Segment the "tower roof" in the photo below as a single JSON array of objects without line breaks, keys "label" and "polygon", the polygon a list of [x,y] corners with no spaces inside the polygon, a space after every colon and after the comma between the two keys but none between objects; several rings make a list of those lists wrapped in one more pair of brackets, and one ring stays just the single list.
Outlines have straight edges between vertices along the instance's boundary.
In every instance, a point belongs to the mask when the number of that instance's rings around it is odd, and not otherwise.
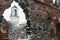
[{"label": "tower roof", "polygon": [[11,8],[17,8],[15,5]]}]

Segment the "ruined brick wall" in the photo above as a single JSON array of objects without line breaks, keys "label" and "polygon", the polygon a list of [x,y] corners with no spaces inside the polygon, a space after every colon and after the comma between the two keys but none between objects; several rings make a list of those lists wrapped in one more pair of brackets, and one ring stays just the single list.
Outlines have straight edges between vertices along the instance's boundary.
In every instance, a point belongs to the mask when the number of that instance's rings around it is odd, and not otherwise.
[{"label": "ruined brick wall", "polygon": [[32,40],[52,40],[52,39],[56,40],[56,24],[60,17],[60,11],[59,13],[60,10],[58,9],[54,6],[53,7],[52,0],[47,1],[49,0],[28,0],[28,4],[29,4],[28,10],[30,13],[30,17],[29,18],[32,29],[32,36],[33,34]]},{"label": "ruined brick wall", "polygon": [[2,17],[2,22],[0,19],[0,40],[7,40],[8,38],[8,25],[7,21],[3,18]]},{"label": "ruined brick wall", "polygon": [[[52,1],[52,0],[47,1],[49,0],[28,0],[29,7],[28,5],[27,9],[29,12],[27,13],[31,15],[29,16],[28,20],[30,20],[30,25],[32,30],[31,35],[32,33],[32,40],[52,40],[52,39],[56,40],[56,24],[58,21],[59,20],[60,22],[60,10],[53,6]],[[3,25],[6,25],[4,23],[8,23],[6,21],[4,22],[1,22],[0,24],[2,24],[3,23]],[[0,34],[4,35],[2,34],[6,35],[5,34],[1,32],[1,31],[0,29]],[[4,37],[0,36],[1,40],[3,40]],[[3,28],[5,28],[6,27],[7,29],[7,25]],[[25,8],[25,7],[23,9],[27,10]],[[27,14],[26,16],[28,17]],[[1,5],[0,7],[1,9]],[[1,2],[1,1],[0,0],[0,2]],[[25,5],[25,4],[24,3],[24,5]],[[6,7],[6,6],[5,5],[5,7]],[[7,5],[7,7],[8,7],[8,6]],[[2,11],[3,11],[3,10],[2,9]],[[0,12],[0,14],[1,14],[1,13]],[[4,30],[5,30],[6,29],[4,29]]]},{"label": "ruined brick wall", "polygon": [[8,8],[9,6],[10,8],[10,4],[11,4],[13,0],[0,0],[0,40],[8,40],[8,26],[9,28],[7,21],[4,19],[3,14],[4,10]]}]

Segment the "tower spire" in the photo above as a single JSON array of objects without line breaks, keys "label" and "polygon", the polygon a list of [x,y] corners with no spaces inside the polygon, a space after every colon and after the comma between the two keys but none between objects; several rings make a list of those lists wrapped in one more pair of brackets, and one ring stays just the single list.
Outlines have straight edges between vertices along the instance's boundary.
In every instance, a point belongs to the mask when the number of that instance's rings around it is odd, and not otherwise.
[{"label": "tower spire", "polygon": [[18,13],[18,8],[14,5],[11,9],[11,16],[13,16],[17,17],[18,16],[17,11]]}]

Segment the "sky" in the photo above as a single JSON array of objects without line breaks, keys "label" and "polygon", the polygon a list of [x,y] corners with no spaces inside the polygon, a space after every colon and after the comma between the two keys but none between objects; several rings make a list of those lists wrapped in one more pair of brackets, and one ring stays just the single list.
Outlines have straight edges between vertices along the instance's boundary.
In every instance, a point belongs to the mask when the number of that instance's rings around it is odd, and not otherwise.
[{"label": "sky", "polygon": [[10,21],[11,9],[14,5],[18,8],[18,13],[20,22],[19,20],[20,25],[21,24],[23,24],[27,22],[25,14],[23,11],[23,9],[19,6],[17,2],[14,1],[12,2],[10,7],[4,11],[3,15],[6,20],[9,21]]},{"label": "sky", "polygon": [[53,4],[55,4],[55,0],[53,0]]}]

